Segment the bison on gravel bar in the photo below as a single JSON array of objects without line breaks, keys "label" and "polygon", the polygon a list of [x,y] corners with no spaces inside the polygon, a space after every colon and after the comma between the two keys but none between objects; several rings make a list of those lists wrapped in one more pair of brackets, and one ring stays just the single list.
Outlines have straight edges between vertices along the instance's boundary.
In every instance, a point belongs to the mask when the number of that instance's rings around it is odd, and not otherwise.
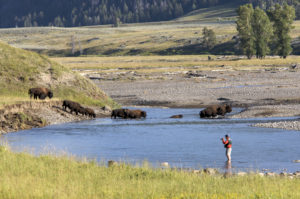
[{"label": "bison on gravel bar", "polygon": [[34,97],[34,99],[40,98],[39,99],[43,100],[47,97],[49,97],[50,100],[53,96],[53,92],[50,90],[46,88],[30,88],[28,92],[28,93],[30,96],[30,98]]}]

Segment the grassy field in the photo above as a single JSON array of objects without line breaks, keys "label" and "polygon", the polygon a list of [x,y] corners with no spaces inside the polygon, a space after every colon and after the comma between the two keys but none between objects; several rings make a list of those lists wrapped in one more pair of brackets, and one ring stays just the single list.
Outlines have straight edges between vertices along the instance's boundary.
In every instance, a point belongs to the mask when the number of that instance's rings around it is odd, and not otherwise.
[{"label": "grassy field", "polygon": [[[221,45],[233,40],[231,39],[237,34],[235,21],[236,17],[235,9],[238,6],[229,4],[228,5],[196,10],[180,18],[169,21],[147,23],[127,24],[123,24],[119,27],[113,27],[109,25],[68,28],[46,27],[0,29],[0,37],[2,41],[19,48],[28,49],[43,53],[52,56],[79,56],[81,52],[83,55],[104,56],[144,55],[188,54],[196,54],[205,53],[205,50],[197,50],[197,46],[201,46],[202,39],[202,31],[205,26],[214,30],[217,36],[218,44],[214,52],[219,52],[218,54],[225,54],[233,53],[234,47],[230,44],[223,46]],[[300,36],[300,21],[295,21],[291,35],[294,40]],[[72,53],[72,46],[74,46],[74,53]]]},{"label": "grassy field", "polygon": [[1,177],[0,188],[0,198],[4,198],[8,199],[13,198],[44,198],[42,199],[51,198],[92,198],[119,199],[123,198],[138,199],[144,198],[159,199],[256,199],[260,198],[283,199],[298,199],[300,196],[300,179],[294,179],[275,177],[261,177],[255,174],[241,177],[234,177],[224,178],[222,175],[212,176],[205,174],[195,174],[181,171],[154,169],[145,162],[140,168],[124,164],[107,168],[104,164],[99,164],[94,161],[78,160],[74,157],[51,155],[42,155],[39,157],[34,157],[27,153],[12,153],[8,148],[2,146],[0,149],[0,173]]},{"label": "grassy field", "polygon": [[32,52],[12,47],[6,44],[0,43],[0,106],[8,104],[12,104],[23,101],[29,101],[28,90],[29,88],[42,86],[50,88],[53,90],[55,99],[69,99],[77,101],[84,104],[103,106],[107,104],[112,107],[116,104],[107,96],[94,84],[89,80],[80,76],[80,75],[61,65],[49,59],[45,56]]},{"label": "grassy field", "polygon": [[208,62],[207,55],[177,55],[175,56],[129,56],[107,57],[66,57],[50,58],[53,60],[71,69],[97,70],[97,72],[110,73],[117,72],[132,71],[144,73],[181,71],[186,70],[196,70],[200,71],[211,70],[250,70],[273,69],[277,69],[295,64],[300,63],[300,56],[290,56],[286,59],[283,59],[271,57],[261,60],[262,59],[253,59],[249,60],[245,58],[240,59],[235,56],[211,56],[214,60]]}]

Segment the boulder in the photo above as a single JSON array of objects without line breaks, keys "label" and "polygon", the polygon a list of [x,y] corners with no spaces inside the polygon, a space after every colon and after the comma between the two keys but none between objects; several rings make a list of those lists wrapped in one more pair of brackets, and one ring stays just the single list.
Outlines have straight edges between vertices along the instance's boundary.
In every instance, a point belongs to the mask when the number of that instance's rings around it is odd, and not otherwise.
[{"label": "boulder", "polygon": [[210,175],[214,175],[219,173],[217,169],[213,168],[207,168],[203,170],[204,172],[205,173]]},{"label": "boulder", "polygon": [[295,160],[292,162],[296,163],[300,163],[300,160]]},{"label": "boulder", "polygon": [[235,175],[240,176],[246,176],[248,174],[245,172],[239,172]]},{"label": "boulder", "polygon": [[278,175],[274,172],[268,172],[267,171],[266,176],[273,177],[277,176]]},{"label": "boulder", "polygon": [[108,162],[108,167],[111,167],[119,165],[118,164],[116,161],[110,160]]},{"label": "boulder", "polygon": [[168,168],[169,167],[169,163],[167,162],[163,162],[159,165],[162,167]]}]

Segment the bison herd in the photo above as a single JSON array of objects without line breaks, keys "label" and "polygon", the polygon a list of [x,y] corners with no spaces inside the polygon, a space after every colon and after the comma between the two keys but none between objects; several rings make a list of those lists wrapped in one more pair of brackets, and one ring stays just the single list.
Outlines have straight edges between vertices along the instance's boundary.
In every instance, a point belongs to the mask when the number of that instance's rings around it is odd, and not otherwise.
[{"label": "bison herd", "polygon": [[[213,105],[209,106],[201,111],[200,110],[199,116],[200,114],[200,118],[214,118],[218,116],[225,116],[226,113],[230,113],[232,111],[232,107],[230,105],[226,104],[221,104],[223,105]],[[74,112],[77,116],[79,114],[95,118],[97,116],[96,115],[93,109],[83,107],[79,103],[68,100],[64,100],[62,107],[66,112],[68,108],[69,109],[71,114]],[[117,109],[113,110],[111,114],[111,118],[135,119],[146,118],[147,114],[145,111],[139,110],[133,110],[125,108],[126,109]],[[53,92],[47,88],[32,88],[27,92],[30,96],[30,98],[34,97],[34,99],[39,99],[44,100],[48,96],[50,100],[53,96]],[[171,118],[181,118],[184,116],[180,115],[175,115],[170,117]]]},{"label": "bison herd", "polygon": [[[68,100],[64,100],[62,106],[65,111],[67,111],[67,108],[71,110],[70,111],[71,115],[74,111],[76,114],[76,115],[80,114],[91,117],[95,118],[96,116],[96,115],[93,109],[82,107],[79,103]],[[53,92],[50,89],[41,87],[37,88],[30,88],[28,91],[29,96],[30,94],[30,100],[32,97],[36,100],[38,99],[43,100],[47,97],[49,97],[50,100],[53,96]]]},{"label": "bison herd", "polygon": [[67,111],[67,108],[71,110],[70,111],[71,115],[74,111],[76,114],[76,115],[80,114],[91,117],[95,118],[96,116],[95,112],[93,112],[95,111],[89,108],[86,108],[80,105],[79,103],[68,100],[64,100],[62,105],[64,110]]}]

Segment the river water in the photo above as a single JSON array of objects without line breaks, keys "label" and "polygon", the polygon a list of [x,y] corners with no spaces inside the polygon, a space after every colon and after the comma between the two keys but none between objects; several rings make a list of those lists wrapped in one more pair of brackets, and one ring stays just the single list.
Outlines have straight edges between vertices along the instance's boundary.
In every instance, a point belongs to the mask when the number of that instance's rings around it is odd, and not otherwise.
[{"label": "river water", "polygon": [[[283,119],[283,118],[237,119],[199,119],[199,109],[174,109],[144,108],[147,112],[147,118],[140,120],[127,120],[106,118],[66,124],[49,126],[44,128],[22,131],[5,135],[2,137],[11,147],[14,151],[32,150],[37,154],[50,150],[63,151],[81,157],[85,157],[102,161],[112,160],[129,162],[133,164],[142,162],[145,160],[149,161],[153,166],[158,166],[160,162],[169,162],[170,166],[180,168],[204,168],[208,167],[223,168],[226,160],[224,147],[220,140],[226,134],[230,134],[233,143],[232,158],[232,167],[238,170],[261,170],[268,169],[276,172],[287,171],[292,172],[300,170],[300,164],[293,163],[293,160],[300,160],[300,132],[274,129],[252,127],[249,125],[259,122],[264,122]],[[176,114],[183,114],[185,118],[179,119],[170,119],[169,117]],[[296,119],[294,118],[285,118],[286,119]]]}]

